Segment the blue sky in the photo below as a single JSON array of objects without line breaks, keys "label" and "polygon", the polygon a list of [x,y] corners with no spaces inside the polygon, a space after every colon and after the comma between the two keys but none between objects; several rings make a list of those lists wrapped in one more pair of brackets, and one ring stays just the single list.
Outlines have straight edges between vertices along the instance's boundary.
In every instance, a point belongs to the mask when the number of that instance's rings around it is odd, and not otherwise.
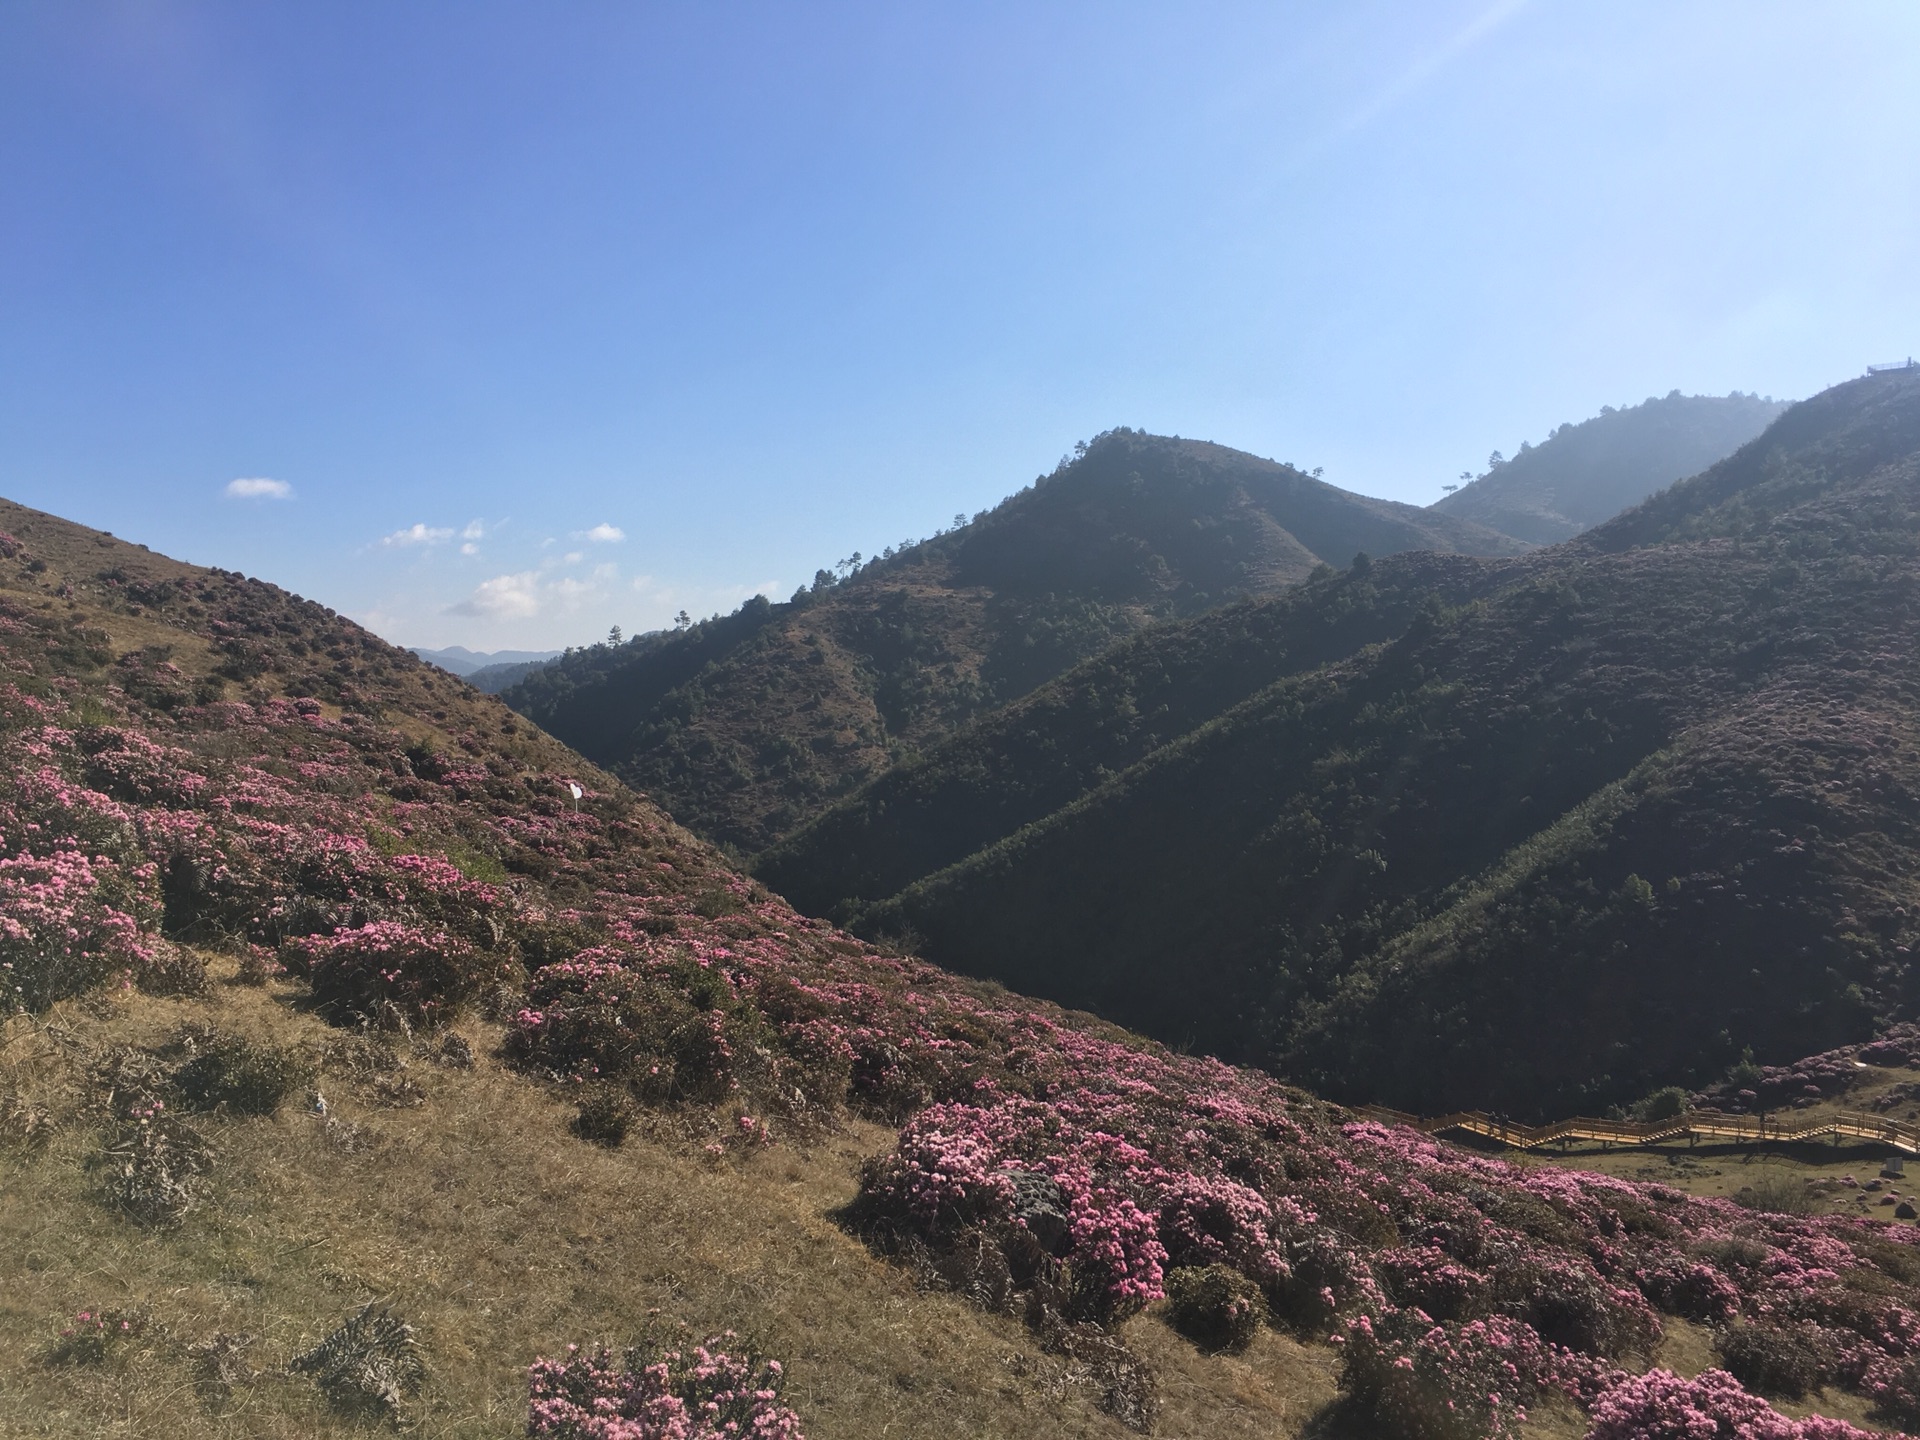
[{"label": "blue sky", "polygon": [[190,559],[255,573],[326,602],[403,644],[551,647],[731,608],[757,589],[782,597],[822,564],[931,531],[1020,487],[1083,438],[1119,423],[1215,440],[1313,468],[1347,488],[1426,504],[1450,477],[1561,423],[1673,389],[1802,396],[1920,345],[1920,5],[1712,3],[943,4],[82,4],[16,1],[0,9],[0,492]]}]

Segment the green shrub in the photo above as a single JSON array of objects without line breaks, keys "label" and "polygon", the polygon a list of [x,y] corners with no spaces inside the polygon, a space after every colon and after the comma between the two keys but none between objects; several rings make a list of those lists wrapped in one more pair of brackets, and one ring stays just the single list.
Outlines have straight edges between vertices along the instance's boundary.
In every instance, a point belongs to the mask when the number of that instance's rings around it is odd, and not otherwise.
[{"label": "green shrub", "polygon": [[715,884],[704,889],[696,895],[693,904],[695,912],[708,919],[715,919],[741,912],[745,907],[745,902],[723,885]]},{"label": "green shrub", "polygon": [[268,1043],[256,1043],[236,1036],[216,1034],[205,1038],[193,1037],[188,1043],[197,1052],[173,1074],[173,1083],[187,1109],[210,1110],[223,1104],[234,1114],[272,1115],[288,1096],[305,1087],[312,1080],[312,1067],[295,1051]]},{"label": "green shrub", "polygon": [[559,916],[523,922],[515,930],[515,936],[523,961],[529,970],[537,970],[545,966],[570,959],[581,952],[603,944],[605,939],[601,932],[570,916]]},{"label": "green shrub", "polygon": [[623,1088],[611,1085],[594,1087],[579,1103],[578,1112],[571,1126],[574,1133],[582,1139],[616,1149],[624,1142],[636,1117],[636,1107]]},{"label": "green shrub", "polygon": [[1716,1339],[1716,1350],[1725,1369],[1750,1390],[1770,1396],[1797,1399],[1822,1382],[1827,1368],[1821,1348],[1804,1328],[1783,1329],[1762,1325],[1735,1325],[1721,1331]]},{"label": "green shrub", "polygon": [[1258,1286],[1232,1268],[1217,1264],[1204,1267],[1177,1268],[1168,1275],[1166,1283],[1170,1320],[1174,1327],[1205,1350],[1238,1351],[1245,1349],[1258,1333],[1266,1314],[1266,1303]]},{"label": "green shrub", "polygon": [[1684,1114],[1688,1107],[1688,1093],[1678,1086],[1668,1086],[1651,1093],[1633,1107],[1634,1118],[1642,1122],[1650,1123],[1674,1118]]},{"label": "green shrub", "polygon": [[1761,1067],[1755,1063],[1751,1047],[1747,1047],[1743,1052],[1741,1060],[1726,1071],[1726,1083],[1734,1089],[1757,1089],[1764,1079],[1764,1073]]},{"label": "green shrub", "polygon": [[1733,1197],[1735,1203],[1766,1213],[1800,1216],[1815,1213],[1815,1198],[1803,1180],[1788,1174],[1768,1174],[1741,1188]]}]

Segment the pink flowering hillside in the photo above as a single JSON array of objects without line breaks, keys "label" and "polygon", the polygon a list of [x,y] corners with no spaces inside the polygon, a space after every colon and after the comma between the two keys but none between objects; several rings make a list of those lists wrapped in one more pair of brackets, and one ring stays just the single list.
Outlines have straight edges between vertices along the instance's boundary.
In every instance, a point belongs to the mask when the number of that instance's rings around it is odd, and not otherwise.
[{"label": "pink flowering hillside", "polygon": [[[1771,1214],[1665,1187],[1484,1158],[1366,1119],[1253,1071],[1190,1055],[851,938],[741,878],[649,804],[482,696],[318,608],[241,577],[180,567],[44,516],[5,507],[0,570],[0,916],[11,994],[2,1103],[11,1199],[0,1232],[16,1287],[0,1304],[4,1373],[27,1377],[0,1402],[0,1421],[113,1412],[124,1434],[317,1434],[397,1422],[445,1433],[612,1437],[1296,1433],[1338,1422],[1365,1434],[1466,1437],[1543,1433],[1832,1437],[1920,1424],[1920,1249],[1909,1225]],[[58,1332],[102,1312],[141,1319],[83,1347]],[[1681,1339],[1719,1366],[1678,1376],[1660,1368]],[[714,1340],[653,1341],[672,1320]]]}]

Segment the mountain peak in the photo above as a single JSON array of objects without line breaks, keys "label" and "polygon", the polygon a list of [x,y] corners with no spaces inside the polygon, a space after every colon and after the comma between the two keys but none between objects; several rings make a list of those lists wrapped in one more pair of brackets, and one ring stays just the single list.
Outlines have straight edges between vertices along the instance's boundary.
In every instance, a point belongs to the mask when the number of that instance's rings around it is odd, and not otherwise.
[{"label": "mountain peak", "polygon": [[969,524],[872,561],[837,582],[829,572],[786,604],[751,601],[733,615],[617,647],[596,646],[548,664],[502,694],[521,712],[656,798],[698,832],[751,853],[776,843],[819,807],[996,705],[1015,700],[1073,665],[1148,625],[1205,611],[1243,596],[1279,593],[1327,566],[1409,550],[1502,556],[1524,553],[1528,544],[1458,517],[1347,492],[1284,464],[1207,442],[1118,429],[1094,438],[1063,464]]}]

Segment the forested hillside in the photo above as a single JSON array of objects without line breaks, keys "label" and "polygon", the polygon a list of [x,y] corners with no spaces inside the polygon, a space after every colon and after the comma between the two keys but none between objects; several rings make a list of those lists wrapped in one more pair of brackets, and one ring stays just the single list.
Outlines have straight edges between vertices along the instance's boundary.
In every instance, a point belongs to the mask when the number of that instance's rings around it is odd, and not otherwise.
[{"label": "forested hillside", "polygon": [[1234,608],[1142,639],[1073,673],[839,808],[765,860],[769,880],[871,932],[910,936],[939,962],[1098,1010],[1173,1041],[1269,1065],[1337,1095],[1428,1111],[1475,1103],[1535,1115],[1630,1100],[1659,1084],[1713,1079],[1746,1048],[1773,1060],[1864,1034],[1915,1003],[1920,691],[1920,384],[1885,376],[1847,384],[1794,408],[1735,456],[1576,542],[1510,562],[1393,557],[1313,580],[1296,596]]},{"label": "forested hillside", "polygon": [[1274,593],[1305,578],[1316,566],[1413,549],[1484,555],[1518,554],[1527,546],[1469,521],[1342,491],[1296,469],[1210,444],[1118,430],[1099,437],[1067,463],[991,511],[925,543],[904,546],[841,577],[825,571],[786,604],[755,598],[733,615],[616,646],[593,646],[545,666],[503,694],[513,707],[650,795],[697,832],[751,853],[774,843],[838,797],[992,707],[1017,699],[1079,661],[1157,620],[1197,614],[1242,596]]},{"label": "forested hillside", "polygon": [[1697,474],[1755,437],[1787,407],[1787,403],[1736,392],[1726,397],[1684,396],[1677,392],[1623,409],[1604,407],[1601,414],[1581,423],[1560,425],[1538,446],[1524,444],[1516,455],[1497,460],[1488,470],[1433,506],[1433,511],[1471,520],[1537,544],[1554,544],[1601,523],[1682,478]]},{"label": "forested hillside", "polygon": [[1281,596],[1239,601],[1185,624],[1155,627],[1112,648],[1021,700],[981,718],[922,755],[885,773],[755,860],[754,873],[812,914],[857,915],[860,902],[883,899],[1064,807],[1154,751],[1212,719],[1283,676],[1310,670],[1401,634],[1414,617],[1433,606],[1457,605],[1497,587],[1512,565],[1413,551],[1336,581],[1331,572]]}]

